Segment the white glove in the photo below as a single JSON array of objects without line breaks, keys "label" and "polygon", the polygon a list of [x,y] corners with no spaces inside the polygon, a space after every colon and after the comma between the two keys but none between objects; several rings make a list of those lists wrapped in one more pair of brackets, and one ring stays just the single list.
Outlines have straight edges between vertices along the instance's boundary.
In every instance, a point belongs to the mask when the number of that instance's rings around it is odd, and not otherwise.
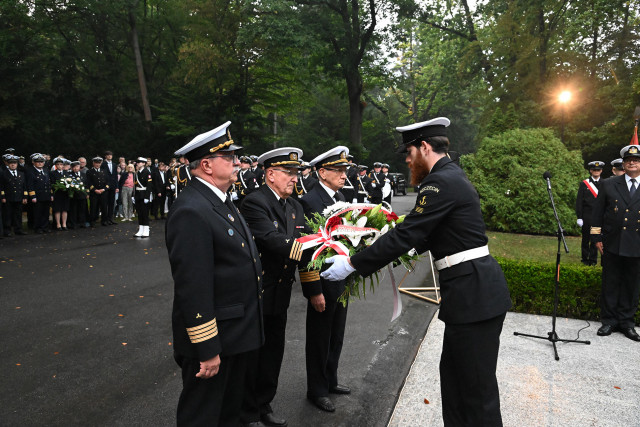
[{"label": "white glove", "polygon": [[577,225],[581,227],[583,226],[583,219],[577,219]]},{"label": "white glove", "polygon": [[149,203],[149,199],[144,199],[144,203],[147,204]]},{"label": "white glove", "polygon": [[342,255],[336,255],[325,260],[325,263],[330,264],[335,264],[327,270],[321,273],[321,277],[327,280],[332,281],[337,281],[345,279],[348,275],[355,271],[355,268],[349,264],[349,257]]},{"label": "white glove", "polygon": [[135,204],[135,197],[132,197],[132,203]]}]

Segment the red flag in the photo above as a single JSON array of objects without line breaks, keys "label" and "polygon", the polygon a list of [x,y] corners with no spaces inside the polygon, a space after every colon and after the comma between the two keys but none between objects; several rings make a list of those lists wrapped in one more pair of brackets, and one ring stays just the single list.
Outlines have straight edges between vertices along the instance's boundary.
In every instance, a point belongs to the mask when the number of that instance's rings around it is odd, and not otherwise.
[{"label": "red flag", "polygon": [[634,134],[629,145],[639,145],[638,140],[637,129],[638,131],[638,126],[637,123],[634,129]]}]

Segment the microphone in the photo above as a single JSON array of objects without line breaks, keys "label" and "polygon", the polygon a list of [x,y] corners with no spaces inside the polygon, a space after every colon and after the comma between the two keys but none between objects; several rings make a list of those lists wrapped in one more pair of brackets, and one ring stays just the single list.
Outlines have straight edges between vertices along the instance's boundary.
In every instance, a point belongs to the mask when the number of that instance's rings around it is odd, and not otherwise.
[{"label": "microphone", "polygon": [[552,175],[549,171],[545,171],[543,174],[543,178],[547,181],[547,186],[550,191],[551,189],[551,184],[550,179],[552,176]]}]

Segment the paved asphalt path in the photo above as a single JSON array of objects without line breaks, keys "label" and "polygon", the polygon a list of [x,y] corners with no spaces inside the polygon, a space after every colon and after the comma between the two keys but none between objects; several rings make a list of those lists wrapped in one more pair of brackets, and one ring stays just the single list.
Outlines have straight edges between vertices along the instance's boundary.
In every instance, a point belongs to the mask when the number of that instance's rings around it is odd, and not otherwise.
[{"label": "paved asphalt path", "polygon": [[[0,331],[2,338],[0,349],[0,426],[175,426],[175,410],[181,386],[180,372],[172,357],[171,313],[173,286],[164,239],[164,221],[152,221],[150,239],[135,239],[136,223],[128,223],[91,229],[0,239]],[[340,368],[341,383],[352,387],[352,395],[333,397],[338,410],[332,414],[323,413],[306,401],[304,351],[306,302],[298,286],[294,286],[288,322],[287,344],[278,394],[273,405],[277,414],[288,419],[291,426],[386,426],[407,373],[437,306],[403,295],[403,314],[391,324],[392,296],[387,274],[378,289],[366,299],[351,301]],[[415,194],[394,198],[394,210],[406,213],[413,204]],[[422,281],[419,269],[406,277],[405,286]],[[401,266],[395,270],[398,282],[405,276]]]}]

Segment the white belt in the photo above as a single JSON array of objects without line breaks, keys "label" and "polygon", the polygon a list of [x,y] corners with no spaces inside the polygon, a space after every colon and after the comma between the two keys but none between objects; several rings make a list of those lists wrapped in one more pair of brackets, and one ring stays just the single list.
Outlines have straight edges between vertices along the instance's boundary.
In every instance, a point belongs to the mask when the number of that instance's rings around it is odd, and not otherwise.
[{"label": "white belt", "polygon": [[487,245],[484,246],[464,251],[451,255],[445,257],[439,260],[436,260],[435,263],[437,270],[441,270],[458,264],[467,261],[483,257],[489,255],[489,249]]},{"label": "white belt", "polygon": [[145,187],[134,187],[137,189],[135,190],[146,191],[147,188]]}]

